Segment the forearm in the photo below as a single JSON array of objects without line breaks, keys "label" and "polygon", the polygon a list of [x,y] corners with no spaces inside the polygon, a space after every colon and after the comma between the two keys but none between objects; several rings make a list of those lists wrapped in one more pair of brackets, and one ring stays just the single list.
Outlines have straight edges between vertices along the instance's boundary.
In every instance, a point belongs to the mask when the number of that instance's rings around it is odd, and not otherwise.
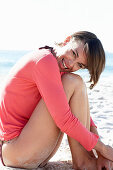
[{"label": "forearm", "polygon": [[[100,137],[99,137],[98,142],[97,146],[94,148],[96,150],[98,157],[101,156],[102,156],[100,152],[99,153],[100,147],[102,151],[104,147],[104,144],[101,142]],[[93,133],[98,135],[99,136],[99,133],[98,132],[96,127],[92,126],[90,128],[91,133],[92,131]]]}]

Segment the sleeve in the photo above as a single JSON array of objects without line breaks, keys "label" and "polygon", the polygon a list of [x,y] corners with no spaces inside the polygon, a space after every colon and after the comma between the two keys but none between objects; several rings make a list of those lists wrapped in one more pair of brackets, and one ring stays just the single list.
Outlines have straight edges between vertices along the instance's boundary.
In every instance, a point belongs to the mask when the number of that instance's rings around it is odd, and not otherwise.
[{"label": "sleeve", "polygon": [[97,127],[94,122],[91,116],[90,118],[90,127],[93,126],[97,128]]},{"label": "sleeve", "polygon": [[61,77],[57,61],[53,55],[51,54],[49,54],[36,63],[33,70],[33,78],[42,97],[52,117],[56,124],[61,130],[61,131],[66,133],[69,136],[73,138],[79,142],[86,150],[90,151],[96,144],[98,140],[98,136],[87,130],[80,122],[71,112],[62,84]]}]

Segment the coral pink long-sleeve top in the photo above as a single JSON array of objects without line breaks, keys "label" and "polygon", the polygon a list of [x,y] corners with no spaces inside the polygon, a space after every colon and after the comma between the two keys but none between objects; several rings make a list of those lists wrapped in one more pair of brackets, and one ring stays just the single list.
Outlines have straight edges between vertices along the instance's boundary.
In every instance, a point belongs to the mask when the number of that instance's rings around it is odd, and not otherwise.
[{"label": "coral pink long-sleeve top", "polygon": [[[24,56],[12,69],[9,74],[1,93],[0,94],[0,140],[9,140],[18,136],[28,121],[33,111],[41,98],[43,98],[50,113],[57,126],[64,132],[71,137],[78,141],[85,149],[90,150],[95,146],[98,140],[98,136],[88,131],[73,114],[72,114],[66,97],[61,80],[61,73],[60,73],[56,58],[53,55],[49,50],[44,49],[42,50],[38,50],[34,52]],[[95,126],[93,121],[91,118],[91,126]]]}]

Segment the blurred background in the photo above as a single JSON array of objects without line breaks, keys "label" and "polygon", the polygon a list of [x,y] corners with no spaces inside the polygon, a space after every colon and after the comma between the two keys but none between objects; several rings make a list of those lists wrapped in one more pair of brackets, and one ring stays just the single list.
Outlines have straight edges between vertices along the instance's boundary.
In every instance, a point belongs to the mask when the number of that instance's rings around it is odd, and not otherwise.
[{"label": "blurred background", "polygon": [[83,30],[90,31],[96,34],[101,41],[103,45],[107,55],[106,73],[113,74],[113,42],[112,44],[113,38],[113,0],[102,1],[104,0],[97,0],[93,1],[89,0],[33,0],[0,0],[0,77],[7,74],[10,69],[20,57],[26,53],[39,47],[43,45],[51,45],[55,42],[59,42],[65,39],[69,35],[75,32]]}]

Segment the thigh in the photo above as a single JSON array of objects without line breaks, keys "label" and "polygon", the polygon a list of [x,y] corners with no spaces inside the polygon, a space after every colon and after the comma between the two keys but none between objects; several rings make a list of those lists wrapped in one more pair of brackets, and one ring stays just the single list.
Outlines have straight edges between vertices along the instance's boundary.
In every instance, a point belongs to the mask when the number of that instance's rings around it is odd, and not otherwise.
[{"label": "thigh", "polygon": [[59,138],[60,134],[60,130],[59,129],[55,124],[49,112],[48,111],[44,102],[43,99],[41,99],[31,116],[27,124],[26,125],[23,129],[20,135],[16,138],[10,141],[3,144],[2,154],[4,163],[8,166],[23,167],[27,168],[31,166],[31,168],[33,168],[37,166],[45,160],[51,153],[55,147]]}]

